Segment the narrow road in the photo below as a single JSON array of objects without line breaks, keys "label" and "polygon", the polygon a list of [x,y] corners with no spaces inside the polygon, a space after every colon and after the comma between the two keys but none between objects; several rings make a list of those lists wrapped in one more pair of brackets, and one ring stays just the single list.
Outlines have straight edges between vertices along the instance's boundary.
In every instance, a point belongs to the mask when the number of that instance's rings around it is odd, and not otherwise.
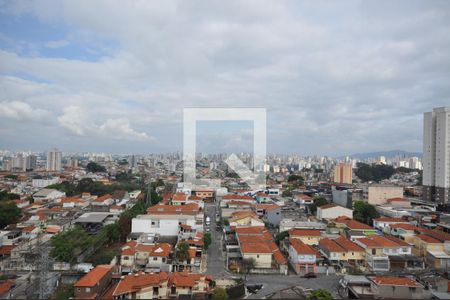
[{"label": "narrow road", "polygon": [[208,215],[211,220],[210,231],[212,239],[212,242],[208,250],[207,269],[206,273],[216,278],[225,277],[229,275],[225,268],[224,261],[225,258],[223,254],[222,247],[222,233],[216,230],[216,219],[215,217],[217,209],[215,201],[214,203],[205,203],[205,219]]}]

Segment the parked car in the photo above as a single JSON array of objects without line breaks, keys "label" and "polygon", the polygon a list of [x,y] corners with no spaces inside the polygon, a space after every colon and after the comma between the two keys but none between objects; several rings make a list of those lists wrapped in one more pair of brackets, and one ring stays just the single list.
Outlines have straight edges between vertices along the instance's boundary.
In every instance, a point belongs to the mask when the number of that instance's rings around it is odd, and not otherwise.
[{"label": "parked car", "polygon": [[316,274],[312,272],[310,272],[306,273],[303,277],[304,278],[316,278],[317,276]]},{"label": "parked car", "polygon": [[255,294],[256,293],[263,288],[263,284],[250,284],[246,286],[248,292]]}]

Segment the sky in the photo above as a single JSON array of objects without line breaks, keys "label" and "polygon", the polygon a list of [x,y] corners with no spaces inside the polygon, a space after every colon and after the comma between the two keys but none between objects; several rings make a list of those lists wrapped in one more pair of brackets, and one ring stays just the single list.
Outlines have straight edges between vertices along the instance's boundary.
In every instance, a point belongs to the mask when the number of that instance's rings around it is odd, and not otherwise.
[{"label": "sky", "polygon": [[[46,1],[0,0],[0,149],[40,151],[55,147],[68,152],[149,153],[183,151],[183,108],[201,107],[248,107],[267,108],[267,150],[271,153],[291,153],[339,156],[354,153],[399,149],[410,151],[422,151],[423,113],[435,107],[450,105],[450,1],[444,1],[126,1],[102,0]],[[198,129],[197,146],[204,152],[237,152],[247,150],[252,145],[253,129],[249,123],[204,122]]]}]

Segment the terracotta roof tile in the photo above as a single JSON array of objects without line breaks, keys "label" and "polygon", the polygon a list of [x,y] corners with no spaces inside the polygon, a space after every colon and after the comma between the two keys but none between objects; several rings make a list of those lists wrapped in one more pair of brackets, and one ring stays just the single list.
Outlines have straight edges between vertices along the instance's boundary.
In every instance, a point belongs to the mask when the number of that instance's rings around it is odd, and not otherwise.
[{"label": "terracotta roof tile", "polygon": [[109,273],[111,272],[113,266],[109,265],[98,265],[88,273],[85,275],[74,284],[75,287],[92,287],[96,285],[101,279]]},{"label": "terracotta roof tile", "polygon": [[187,203],[189,204],[176,206],[170,205],[155,205],[148,208],[147,212],[148,214],[161,215],[196,215],[199,211],[199,206],[195,203]]},{"label": "terracotta roof tile", "polygon": [[337,243],[335,241],[328,238],[324,238],[319,241],[319,245],[324,248],[331,252],[347,252],[347,250],[342,247]]},{"label": "terracotta roof tile", "polygon": [[320,230],[308,229],[303,229],[293,228],[288,231],[290,236],[313,236],[320,237],[321,235],[321,234]]},{"label": "terracotta roof tile", "polygon": [[403,286],[416,287],[421,285],[415,280],[411,278],[405,277],[397,277],[385,276],[387,277],[381,276],[377,276],[372,279],[376,284],[381,285],[390,285]]},{"label": "terracotta roof tile", "polygon": [[302,254],[315,255],[316,253],[316,251],[311,247],[302,242],[301,240],[293,238],[289,238],[289,241],[291,245],[295,250],[298,254]]},{"label": "terracotta roof tile", "polygon": [[364,252],[364,249],[355,243],[354,243],[350,240],[342,236],[340,236],[340,237],[334,240],[337,244],[348,252]]}]

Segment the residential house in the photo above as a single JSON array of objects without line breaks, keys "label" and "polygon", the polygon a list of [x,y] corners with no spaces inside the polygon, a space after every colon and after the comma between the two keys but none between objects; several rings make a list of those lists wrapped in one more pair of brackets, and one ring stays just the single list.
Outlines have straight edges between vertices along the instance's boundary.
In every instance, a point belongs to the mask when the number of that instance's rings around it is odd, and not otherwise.
[{"label": "residential house", "polygon": [[353,218],[353,210],[334,204],[326,204],[317,208],[317,212],[316,215],[319,220],[332,220],[337,218],[341,216],[344,216],[351,219]]},{"label": "residential house", "polygon": [[96,206],[111,206],[115,202],[111,194],[106,194],[99,197],[98,197],[91,202],[91,205]]},{"label": "residential house", "polygon": [[270,197],[271,196],[265,193],[257,193],[256,196],[256,201],[257,203],[261,203],[272,202]]},{"label": "residential house", "polygon": [[125,204],[130,200],[130,196],[128,192],[125,190],[117,190],[111,196],[115,203],[120,206]]},{"label": "residential house", "polygon": [[109,265],[98,265],[74,284],[75,299],[99,299],[102,295],[110,283],[112,278],[112,270],[113,266]]},{"label": "residential house", "polygon": [[310,272],[316,272],[317,251],[310,246],[304,243],[299,239],[293,238],[289,238],[289,246],[288,250],[289,256],[289,262],[292,267],[297,274],[304,274]]},{"label": "residential house", "polygon": [[303,229],[293,228],[288,231],[289,235],[290,238],[297,239],[301,240],[304,244],[311,245],[318,245],[320,240],[323,238],[320,230],[308,229]]},{"label": "residential house", "polygon": [[373,292],[375,299],[430,299],[430,292],[424,288],[424,286],[411,277],[404,277],[382,276],[377,276],[372,278],[371,279],[371,288]]},{"label": "residential house", "polygon": [[[391,266],[390,263],[390,256],[411,255],[411,250],[412,246],[400,240],[393,238],[389,238],[381,236],[373,235],[372,236],[355,240],[355,243],[365,249],[366,253],[366,263],[369,268],[374,272],[379,271],[389,271]],[[414,267],[415,260],[411,260],[412,267]]]},{"label": "residential house", "polygon": [[380,218],[373,219],[373,226],[381,231],[385,231],[385,229],[389,226],[393,224],[409,224],[409,222],[401,218],[382,217],[378,217]]},{"label": "residential house", "polygon": [[199,197],[206,200],[207,199],[211,200],[214,199],[214,190],[202,189],[194,191],[195,196]]},{"label": "residential house", "polygon": [[39,201],[44,202],[52,202],[63,197],[65,197],[65,193],[59,191],[55,189],[44,188],[33,194],[33,198],[35,202]]},{"label": "residential house", "polygon": [[256,226],[258,227],[240,227],[236,228],[236,234],[242,258],[245,259],[254,259],[255,263],[255,268],[252,272],[276,273],[287,274],[287,261],[273,240],[269,232],[263,227]]},{"label": "residential house", "polygon": [[373,235],[377,233],[376,229],[368,225],[344,216],[342,216],[333,220],[333,222],[338,228],[342,228],[349,239],[354,240],[358,238],[362,238],[368,236]]},{"label": "residential house", "polygon": [[278,226],[280,224],[281,218],[281,208],[279,205],[275,204],[255,204],[254,206],[254,210],[257,215],[261,217],[265,220],[270,224],[274,226]]},{"label": "residential house", "polygon": [[170,298],[189,299],[206,299],[212,290],[212,278],[206,275],[183,272],[168,273],[164,272],[158,273],[148,273],[138,272],[140,273],[130,274],[121,278],[117,285],[111,287],[111,298],[116,299],[166,299]]},{"label": "residential house", "polygon": [[427,252],[444,252],[444,244],[439,240],[435,238],[425,234],[419,234],[414,236],[411,240],[414,246],[413,251],[413,253],[417,256],[421,257],[425,257],[427,256]]},{"label": "residential house", "polygon": [[188,225],[196,231],[203,231],[203,212],[197,204],[189,203],[191,204],[182,205],[178,206],[161,204],[159,205],[155,205],[149,208],[146,215],[139,215],[135,218],[132,219],[132,233],[154,233],[163,236],[178,236],[179,226],[182,224]]},{"label": "residential house", "polygon": [[324,238],[319,241],[319,243],[318,247],[323,256],[332,264],[337,265],[339,262],[348,260],[347,255],[347,250],[342,247],[337,243],[333,240],[328,238]]},{"label": "residential house", "polygon": [[411,224],[399,223],[395,223],[393,224],[389,224],[385,229],[386,233],[391,235],[396,236],[404,240],[408,240],[408,237],[411,237],[415,235],[415,230],[417,227]]},{"label": "residential house", "polygon": [[355,243],[343,236],[341,236],[336,239],[333,241],[337,244],[343,249],[347,251],[345,257],[347,262],[352,265],[356,266],[363,265],[365,262],[365,250],[361,247]]},{"label": "residential house", "polygon": [[264,222],[252,211],[237,211],[233,213],[232,214],[230,220],[229,218],[229,223],[231,227],[252,226],[264,226]]}]

